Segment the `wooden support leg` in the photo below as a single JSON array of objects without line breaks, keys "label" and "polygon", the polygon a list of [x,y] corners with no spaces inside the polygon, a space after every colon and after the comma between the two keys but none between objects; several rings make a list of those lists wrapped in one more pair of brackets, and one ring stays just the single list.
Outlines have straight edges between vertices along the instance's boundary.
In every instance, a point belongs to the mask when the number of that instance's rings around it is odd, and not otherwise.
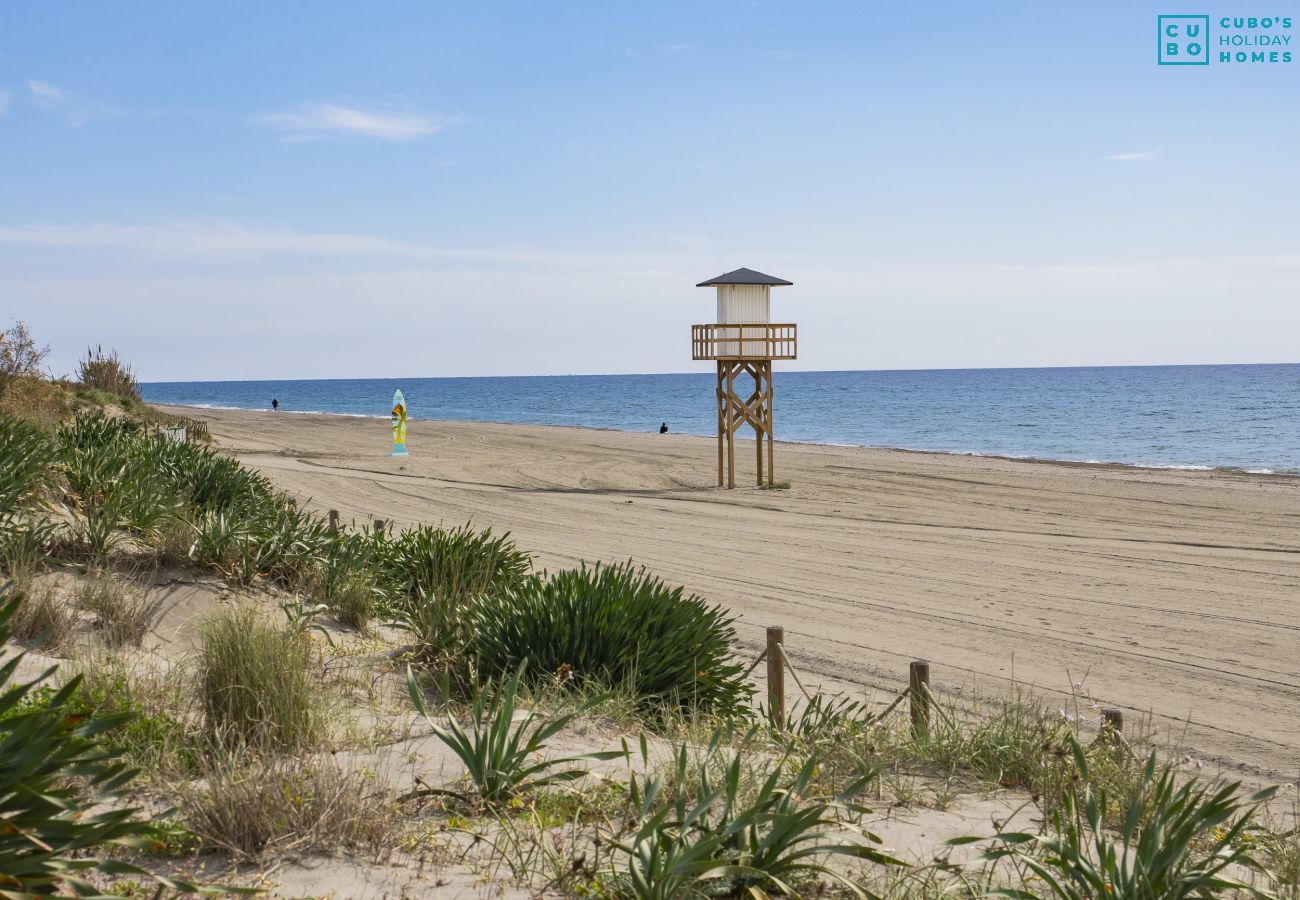
[{"label": "wooden support leg", "polygon": [[776,467],[772,459],[772,443],[775,439],[772,435],[772,421],[774,417],[772,413],[772,363],[767,363],[767,402],[764,406],[767,411],[767,484],[776,484]]},{"label": "wooden support leg", "polygon": [[717,427],[718,431],[717,442],[718,464],[718,486],[722,487],[724,483],[724,431],[726,427],[724,415],[726,402],[723,391],[723,380],[724,364],[719,361],[717,369],[716,400]]},{"label": "wooden support leg", "polygon": [[735,470],[734,437],[737,417],[735,408],[738,401],[734,389],[734,380],[735,372],[733,367],[728,366],[726,390],[727,396],[727,442],[728,488],[733,490],[735,486]]}]

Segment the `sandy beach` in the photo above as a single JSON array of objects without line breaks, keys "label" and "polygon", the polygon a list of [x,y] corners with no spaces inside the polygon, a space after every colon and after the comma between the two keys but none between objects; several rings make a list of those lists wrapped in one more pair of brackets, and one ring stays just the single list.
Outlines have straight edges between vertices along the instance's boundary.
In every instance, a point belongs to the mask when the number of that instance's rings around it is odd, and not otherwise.
[{"label": "sandy beach", "polygon": [[1295,649],[1300,630],[1300,478],[1050,463],[778,443],[776,477],[793,482],[791,491],[714,488],[715,444],[707,438],[546,427],[413,421],[408,459],[390,458],[386,420],[234,411],[174,410],[209,421],[214,440],[318,509],[341,509],[344,519],[382,517],[398,524],[471,522],[510,532],[546,569],[629,558],[735,612],[744,652],[758,651],[766,625],[784,625],[787,646],[805,682],[858,690],[883,701],[903,687],[909,659],[931,659],[936,687],[949,694],[1001,695],[1020,685],[1069,710],[1096,717],[1100,705],[1121,707],[1133,723],[1149,712],[1160,741],[1173,740],[1214,770],[1261,780],[1292,779],[1300,768],[1300,656]]}]

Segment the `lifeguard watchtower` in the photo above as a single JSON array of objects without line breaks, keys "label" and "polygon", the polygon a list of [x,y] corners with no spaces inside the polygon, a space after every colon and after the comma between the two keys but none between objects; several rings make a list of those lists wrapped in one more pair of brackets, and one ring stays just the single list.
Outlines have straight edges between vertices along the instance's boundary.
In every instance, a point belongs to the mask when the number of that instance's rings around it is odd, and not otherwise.
[{"label": "lifeguard watchtower", "polygon": [[[770,294],[772,286],[791,286],[792,282],[742,268],[700,283],[696,287],[717,287],[717,314],[715,323],[692,325],[693,360],[717,360],[718,486],[724,485],[724,455],[727,488],[735,488],[734,435],[745,423],[752,427],[756,435],[757,485],[764,484],[764,442],[767,455],[766,475],[768,484],[774,483],[772,360],[795,360],[797,347],[796,325],[770,323]],[[736,378],[745,374],[753,379],[753,392],[744,400],[736,391]]]}]

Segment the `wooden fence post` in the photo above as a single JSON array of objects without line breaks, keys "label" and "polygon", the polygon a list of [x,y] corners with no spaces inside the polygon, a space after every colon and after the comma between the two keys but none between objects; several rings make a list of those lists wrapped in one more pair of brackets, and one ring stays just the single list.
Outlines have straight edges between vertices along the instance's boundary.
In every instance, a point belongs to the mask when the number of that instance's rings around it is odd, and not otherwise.
[{"label": "wooden fence post", "polygon": [[911,718],[914,735],[921,738],[928,734],[930,722],[930,694],[929,690],[930,676],[929,661],[917,660],[910,663],[909,670],[909,693]]},{"label": "wooden fence post", "polygon": [[328,511],[329,531],[331,535],[337,535],[339,527],[339,511],[336,509],[331,509]]},{"label": "wooden fence post", "polygon": [[1122,742],[1123,726],[1123,711],[1118,708],[1102,708],[1103,723],[1102,728],[1102,738],[1104,742],[1111,743],[1118,745]]},{"label": "wooden fence post", "polygon": [[783,654],[784,631],[782,626],[770,626],[766,628],[767,644],[766,658],[767,668],[768,712],[772,722],[779,727],[785,727],[784,677]]}]

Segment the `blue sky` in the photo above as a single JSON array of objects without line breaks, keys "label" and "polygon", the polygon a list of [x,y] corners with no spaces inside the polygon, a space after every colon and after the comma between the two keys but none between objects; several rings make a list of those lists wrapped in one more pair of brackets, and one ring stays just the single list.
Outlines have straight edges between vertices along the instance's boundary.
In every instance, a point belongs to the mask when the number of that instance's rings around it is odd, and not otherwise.
[{"label": "blue sky", "polygon": [[[0,8],[0,319],[21,318],[54,347],[53,368],[67,372],[88,343],[112,345],[134,360],[145,380],[690,371],[688,325],[712,319],[712,297],[693,283],[741,265],[794,280],[775,295],[775,318],[800,323],[802,369],[1296,361],[1300,316],[1300,128],[1296,114],[1299,64],[1170,68],[1155,65],[1157,13],[1189,11],[1140,2],[766,3],[5,3]],[[1218,4],[1190,11],[1242,16],[1259,11]]]}]

